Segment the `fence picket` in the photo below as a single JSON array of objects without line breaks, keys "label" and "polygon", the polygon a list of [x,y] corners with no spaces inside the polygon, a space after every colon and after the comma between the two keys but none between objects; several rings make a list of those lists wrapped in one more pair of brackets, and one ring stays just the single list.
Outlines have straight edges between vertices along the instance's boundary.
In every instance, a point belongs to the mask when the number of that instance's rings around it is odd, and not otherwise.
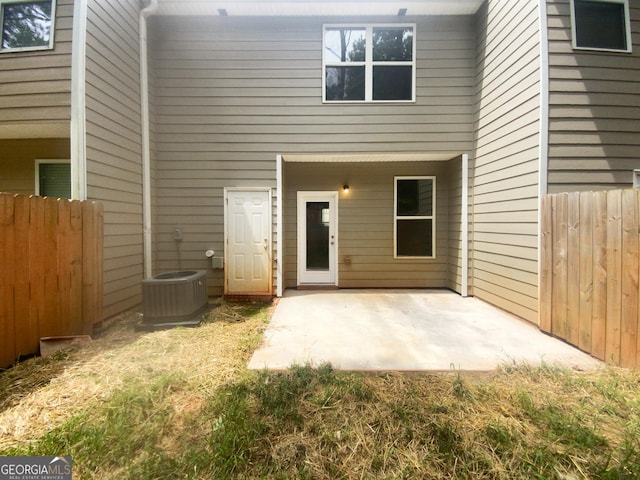
[{"label": "fence picket", "polygon": [[554,225],[553,266],[553,274],[554,276],[552,298],[553,305],[552,306],[553,317],[552,328],[552,334],[562,338],[567,338],[567,317],[568,269],[567,260],[568,238],[568,213],[567,206],[568,198],[567,194],[559,194],[554,199],[554,205],[553,209],[555,217]]},{"label": "fence picket", "polygon": [[[42,197],[31,196],[30,199],[30,208],[29,249],[31,253],[29,260],[30,284],[30,290],[31,294],[30,303],[30,315],[37,325],[39,333],[43,324],[43,320],[45,313],[45,265],[48,261],[48,256],[46,252],[45,237],[44,200]],[[39,337],[44,336],[39,334]]]},{"label": "fence picket", "polygon": [[543,196],[541,203],[542,211],[546,213],[541,218],[541,259],[539,287],[539,328],[546,333],[551,333],[553,277],[553,226],[551,210],[552,208],[552,196]]},{"label": "fence picket", "polygon": [[575,345],[579,345],[580,337],[579,321],[580,309],[580,212],[580,193],[573,192],[568,194],[567,203],[567,251],[566,255],[567,261],[567,307],[566,330],[566,337],[567,341]]},{"label": "fence picket", "polygon": [[607,196],[605,191],[593,193],[594,202],[593,209],[593,303],[592,335],[592,353],[596,358],[604,360],[606,352],[606,331],[607,305],[607,276],[606,272],[607,266],[607,218],[606,214],[607,206]]},{"label": "fence picket", "polygon": [[622,298],[621,281],[622,261],[621,208],[621,190],[612,190],[607,193],[607,216],[608,220],[607,249],[607,299],[606,344],[605,359],[619,365],[620,358],[621,302]]},{"label": "fence picket", "polygon": [[637,192],[632,190],[622,191],[622,272],[621,291],[622,289],[620,356],[620,365],[624,367],[636,368],[636,355],[638,328],[638,302],[639,290],[638,273],[639,251],[638,232]]},{"label": "fence picket", "polygon": [[14,244],[11,248],[13,252],[14,272],[14,311],[16,352],[18,356],[28,355],[38,348],[38,330],[37,319],[33,319],[30,314],[30,288],[29,257],[30,253],[27,241],[30,221],[29,197],[17,195],[14,199],[14,228],[13,232]]},{"label": "fence picket", "polygon": [[[82,205],[78,202],[71,202],[69,205],[70,209],[69,240],[69,256],[70,284],[70,327],[71,331],[82,332],[83,328],[82,295],[83,295],[82,277],[83,271],[82,267],[83,257],[82,216]],[[92,238],[93,242],[96,239]]]},{"label": "fence picket", "polygon": [[579,199],[580,230],[579,237],[580,248],[579,261],[579,305],[578,322],[579,337],[577,346],[584,351],[591,351],[592,345],[593,290],[593,196],[582,194]]}]

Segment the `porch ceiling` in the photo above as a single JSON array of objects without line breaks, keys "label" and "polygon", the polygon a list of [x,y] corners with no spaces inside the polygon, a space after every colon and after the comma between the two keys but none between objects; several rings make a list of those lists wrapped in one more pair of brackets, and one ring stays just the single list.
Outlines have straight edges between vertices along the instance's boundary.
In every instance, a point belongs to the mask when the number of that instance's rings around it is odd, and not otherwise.
[{"label": "porch ceiling", "polygon": [[278,1],[262,0],[160,0],[157,15],[199,15],[258,16],[392,16],[399,15],[401,10],[408,16],[437,15],[471,15],[476,13],[483,0],[351,0],[344,1],[328,0],[282,0]]}]

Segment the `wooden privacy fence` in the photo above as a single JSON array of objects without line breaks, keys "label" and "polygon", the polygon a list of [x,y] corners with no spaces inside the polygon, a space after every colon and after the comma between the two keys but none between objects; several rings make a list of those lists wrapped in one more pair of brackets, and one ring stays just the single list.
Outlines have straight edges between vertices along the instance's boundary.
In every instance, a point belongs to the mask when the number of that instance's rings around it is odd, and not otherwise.
[{"label": "wooden privacy fence", "polygon": [[540,298],[540,329],[563,339],[598,358],[623,367],[640,368],[639,277],[640,190],[613,190],[609,191],[546,195],[542,201],[542,232]]},{"label": "wooden privacy fence", "polygon": [[91,334],[93,325],[102,320],[102,281],[103,209],[99,203],[85,202],[0,193],[0,368],[6,368],[23,355],[38,354],[40,337]]}]

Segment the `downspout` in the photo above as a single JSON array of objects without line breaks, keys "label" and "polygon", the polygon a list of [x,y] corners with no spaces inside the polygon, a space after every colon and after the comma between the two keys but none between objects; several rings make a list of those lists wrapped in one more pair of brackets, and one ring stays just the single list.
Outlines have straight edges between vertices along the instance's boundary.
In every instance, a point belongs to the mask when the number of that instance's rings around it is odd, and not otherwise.
[{"label": "downspout", "polygon": [[87,200],[86,128],[86,41],[87,19],[87,0],[76,0],[74,4],[73,19],[72,54],[71,81],[70,157],[71,163],[71,194],[73,200]]},{"label": "downspout", "polygon": [[150,4],[140,11],[139,22],[140,79],[141,113],[142,180],[143,184],[143,251],[144,273],[145,278],[152,277],[152,233],[151,200],[150,131],[149,108],[148,69],[147,24],[147,18],[158,9],[158,0],[150,0]]}]

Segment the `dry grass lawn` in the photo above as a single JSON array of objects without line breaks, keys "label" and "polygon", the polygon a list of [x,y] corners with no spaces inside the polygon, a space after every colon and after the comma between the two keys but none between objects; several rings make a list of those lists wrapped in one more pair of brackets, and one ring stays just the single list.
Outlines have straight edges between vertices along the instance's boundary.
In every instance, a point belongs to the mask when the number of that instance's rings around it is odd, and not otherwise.
[{"label": "dry grass lawn", "polygon": [[640,478],[640,374],[610,367],[596,372],[575,372],[543,366],[505,365],[498,371],[484,374],[448,373],[403,374],[399,373],[364,374],[334,371],[330,365],[296,366],[285,372],[247,371],[246,364],[260,341],[270,313],[269,307],[222,305],[198,328],[136,333],[134,315],[121,317],[86,347],[64,351],[46,359],[34,358],[0,374],[0,454],[73,455],[75,478],[99,479],[234,478],[450,478],[523,479]]}]

